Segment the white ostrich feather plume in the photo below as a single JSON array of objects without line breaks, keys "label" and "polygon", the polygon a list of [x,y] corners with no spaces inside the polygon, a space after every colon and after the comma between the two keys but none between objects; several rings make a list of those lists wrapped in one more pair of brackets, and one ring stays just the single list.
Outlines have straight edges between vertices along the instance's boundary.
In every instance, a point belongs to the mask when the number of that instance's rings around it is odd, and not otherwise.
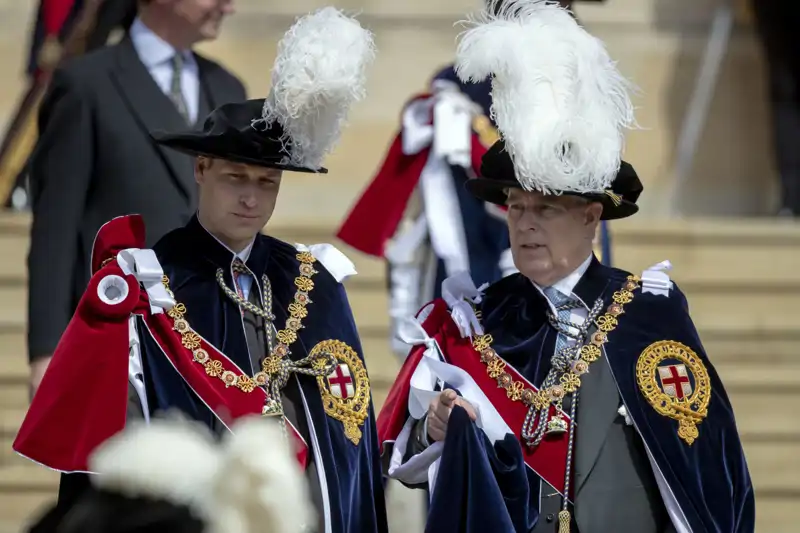
[{"label": "white ostrich feather plume", "polygon": [[224,474],[216,477],[211,496],[216,510],[215,526],[208,533],[300,533],[317,527],[317,516],[311,505],[305,478],[276,421],[258,416],[253,416],[239,421],[225,440],[221,469]]},{"label": "white ostrich feather plume", "polygon": [[366,94],[366,71],[374,59],[376,53],[372,33],[362,27],[358,21],[331,7],[325,7],[301,18],[286,32],[278,46],[278,53],[272,71],[272,87],[263,107],[262,117],[254,126],[269,124],[276,120],[284,127],[284,142],[291,143],[284,164],[316,169],[322,166],[323,159],[337,144],[352,104],[363,99]]},{"label": "white ostrich feather plume", "polygon": [[299,533],[307,526],[316,524],[316,516],[310,501],[305,479],[291,449],[276,421],[258,416],[239,419],[219,445],[204,425],[177,416],[166,419],[154,419],[149,424],[135,423],[100,446],[90,457],[93,481],[100,488],[130,497],[150,497],[188,506],[200,518],[206,522],[209,533],[261,533],[266,532]]},{"label": "white ostrich feather plume", "polygon": [[146,496],[188,506],[204,519],[208,518],[203,511],[207,492],[203,487],[209,487],[218,473],[221,460],[211,433],[206,427],[178,416],[171,416],[167,419],[153,419],[149,425],[143,422],[134,422],[98,447],[89,458],[89,469],[97,475],[91,478],[97,487],[129,497]]},{"label": "white ostrich feather plume", "polygon": [[462,80],[481,81],[492,74],[492,113],[516,169],[518,182],[526,189],[550,193],[566,192],[599,193],[608,188],[618,172],[624,147],[624,130],[635,126],[634,109],[628,92],[634,88],[620,73],[601,42],[580,27],[567,10],[548,0],[490,0],[484,11],[463,22],[468,28],[460,35],[455,69]]}]

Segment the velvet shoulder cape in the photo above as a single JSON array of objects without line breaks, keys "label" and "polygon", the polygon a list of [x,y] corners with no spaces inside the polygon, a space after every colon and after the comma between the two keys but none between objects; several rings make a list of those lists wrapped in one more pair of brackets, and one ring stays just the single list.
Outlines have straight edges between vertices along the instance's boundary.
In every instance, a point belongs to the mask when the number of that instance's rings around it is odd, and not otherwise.
[{"label": "velvet shoulder cape", "polygon": [[[642,439],[665,483],[661,495],[672,499],[679,511],[677,519],[690,531],[750,532],[755,524],[754,492],[731,405],[719,376],[709,360],[690,317],[685,297],[675,283],[665,296],[635,288],[613,330],[609,331],[602,355],[608,360],[628,416]],[[488,287],[479,306],[485,331],[492,336],[494,349],[511,365],[505,368],[517,378],[538,383],[548,369],[540,349],[551,353],[554,339],[543,316],[544,299],[526,278],[516,273]],[[513,402],[494,379],[487,379],[487,368],[469,338],[463,338],[444,302],[439,300],[426,307],[422,326],[429,338],[435,340],[446,362],[464,369],[484,392],[491,405],[518,435],[517,423],[526,412],[519,402]],[[458,505],[484,491],[488,482],[510,491],[502,473],[514,467],[517,460],[486,477],[502,447],[508,446],[508,436],[494,438],[495,452],[460,461],[445,460],[449,439],[445,441],[434,490],[449,491],[447,479],[458,479],[462,500],[455,496],[448,497],[446,508],[432,509],[431,518],[441,527],[455,527],[454,531],[477,531],[459,526],[468,510]],[[393,445],[401,444],[402,429],[409,415],[411,381],[429,349],[422,343],[411,350],[378,420],[379,438],[385,454],[391,454]],[[603,266],[594,260],[574,291],[591,307],[597,297],[609,306],[628,280],[629,273]],[[509,492],[506,506],[483,511],[499,513],[498,523],[507,523],[513,510],[508,504],[516,502],[516,513],[531,517],[536,510],[526,508],[527,496],[520,501],[518,486],[516,496]],[[541,458],[523,457],[529,467],[544,474],[549,463],[546,448],[540,446]],[[459,463],[452,472],[445,467]],[[544,479],[558,479],[558,472]],[[463,468],[475,468],[465,475]],[[447,522],[449,516],[458,523]]]},{"label": "velvet shoulder cape", "polygon": [[[13,446],[16,452],[61,472],[88,472],[88,456],[102,442],[125,427],[129,382],[135,380],[128,362],[138,345],[148,414],[174,408],[211,426],[244,416],[260,415],[266,397],[262,388],[238,387],[224,381],[225,376],[252,374],[240,311],[223,293],[215,277],[219,268],[224,282],[231,288],[233,254],[217,241],[193,218],[187,225],[166,235],[154,248],[155,253],[144,250],[144,229],[140,216],[113,219],[99,231],[92,260],[94,274],[65,333]],[[307,297],[302,325],[290,347],[292,360],[306,358],[313,349],[330,351],[338,360],[340,373],[327,378],[296,377],[312,439],[298,446],[298,459],[303,461],[303,453],[312,454],[318,467],[323,494],[326,530],[333,533],[384,532],[387,526],[371,398],[362,349],[343,286],[314,256],[273,238],[259,234],[246,264],[259,280],[265,275],[271,281],[276,328],[283,331],[301,284]],[[172,305],[157,301],[163,274],[175,296]],[[142,260],[123,269],[120,252],[126,250]],[[346,431],[342,419],[352,415],[357,431]],[[337,252],[321,245],[320,255],[335,256]],[[307,263],[314,273],[303,277],[301,271]],[[181,327],[176,319],[184,318],[191,330]],[[106,290],[111,283],[116,291],[113,299]],[[297,282],[301,277],[312,282]]]}]

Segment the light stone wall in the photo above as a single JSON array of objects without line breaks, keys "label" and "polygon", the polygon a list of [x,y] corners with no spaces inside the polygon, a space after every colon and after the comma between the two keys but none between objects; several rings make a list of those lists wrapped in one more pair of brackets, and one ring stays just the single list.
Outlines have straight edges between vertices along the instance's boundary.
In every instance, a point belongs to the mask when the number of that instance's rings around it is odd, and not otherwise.
[{"label": "light stone wall", "polygon": [[[294,179],[278,215],[292,216],[298,204],[312,208],[306,212],[333,221],[341,217],[354,197],[370,178],[396,128],[399,110],[408,95],[423,88],[434,69],[452,60],[458,28],[453,25],[480,2],[471,0],[339,0],[336,5],[360,13],[364,24],[375,32],[379,55],[371,75],[368,99],[356,108],[338,151],[328,160],[333,173],[323,179],[311,177]],[[669,193],[672,182],[676,143],[706,43],[711,17],[718,2],[711,0],[609,0],[601,5],[577,5],[576,11],[586,26],[604,41],[624,72],[642,89],[636,100],[641,130],[629,133],[626,158],[635,165],[647,187],[641,201],[643,214],[656,217],[670,215]],[[760,46],[747,23],[736,27],[688,182],[674,202],[684,215],[757,215],[769,213],[775,206],[777,188],[772,162]],[[277,1],[237,0],[237,13],[228,20],[219,41],[202,45],[201,50],[222,61],[244,79],[252,96],[263,96],[269,88],[269,71],[277,39],[297,14],[326,4],[319,0]],[[22,90],[22,70],[27,48],[27,31],[33,11],[32,1],[0,0],[0,68],[5,74],[0,82],[0,121],[6,121]],[[331,202],[331,194],[342,201]]]}]

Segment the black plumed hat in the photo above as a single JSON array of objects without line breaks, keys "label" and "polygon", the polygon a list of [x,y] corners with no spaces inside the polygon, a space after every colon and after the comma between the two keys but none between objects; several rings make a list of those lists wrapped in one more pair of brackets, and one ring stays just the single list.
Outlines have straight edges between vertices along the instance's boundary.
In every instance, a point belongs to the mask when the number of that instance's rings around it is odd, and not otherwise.
[{"label": "black plumed hat", "polygon": [[278,53],[273,65],[271,89],[267,98],[221,105],[208,116],[201,131],[169,132],[153,132],[152,136],[157,143],[193,155],[200,155],[260,166],[300,172],[328,172],[322,165],[324,158],[338,142],[351,105],[365,97],[366,70],[375,58],[375,47],[372,34],[355,19],[332,7],[326,7],[298,19],[278,43]]},{"label": "black plumed hat", "polygon": [[644,188],[632,166],[623,160],[624,130],[635,126],[634,108],[629,95],[631,84],[622,75],[601,41],[582,28],[568,11],[551,0],[490,0],[485,10],[467,21],[468,29],[461,34],[457,52],[456,71],[462,81],[477,81],[492,77],[492,113],[501,138],[482,158],[482,177],[468,181],[467,187],[475,196],[500,205],[506,201],[506,189],[516,187],[545,194],[570,194],[601,202],[604,206],[603,219],[623,218],[637,212],[636,201]]},{"label": "black plumed hat", "polygon": [[[517,179],[513,162],[505,147],[505,142],[501,139],[494,144],[482,158],[481,177],[471,179],[466,182],[466,187],[474,196],[491,203],[502,205],[506,203],[508,188],[524,188]],[[629,163],[622,161],[618,172],[610,187],[601,193],[582,193],[566,191],[562,193],[577,196],[603,203],[602,219],[609,220],[624,218],[635,214],[638,210],[636,203],[643,190],[643,186],[635,170]]]},{"label": "black plumed hat", "polygon": [[313,168],[291,164],[292,140],[286,137],[284,129],[278,121],[273,121],[269,124],[261,122],[264,99],[254,99],[239,103],[225,104],[217,108],[206,118],[202,130],[187,131],[175,133],[155,132],[150,134],[156,142],[164,146],[195,156],[205,156],[258,166],[298,172],[319,173],[328,173],[325,167]]}]

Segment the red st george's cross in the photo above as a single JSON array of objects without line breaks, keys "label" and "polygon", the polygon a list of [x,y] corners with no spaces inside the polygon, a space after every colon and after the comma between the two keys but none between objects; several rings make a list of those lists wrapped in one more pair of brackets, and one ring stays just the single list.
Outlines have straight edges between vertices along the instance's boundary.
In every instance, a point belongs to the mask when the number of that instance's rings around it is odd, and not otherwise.
[{"label": "red st george's cross", "polygon": [[669,396],[681,400],[692,394],[692,387],[684,364],[675,365],[663,366],[658,368],[660,377],[664,392]]},{"label": "red st george's cross", "polygon": [[336,368],[327,378],[329,385],[334,396],[338,396],[344,399],[354,396],[353,380],[350,374],[349,367],[343,364],[339,364]]}]

